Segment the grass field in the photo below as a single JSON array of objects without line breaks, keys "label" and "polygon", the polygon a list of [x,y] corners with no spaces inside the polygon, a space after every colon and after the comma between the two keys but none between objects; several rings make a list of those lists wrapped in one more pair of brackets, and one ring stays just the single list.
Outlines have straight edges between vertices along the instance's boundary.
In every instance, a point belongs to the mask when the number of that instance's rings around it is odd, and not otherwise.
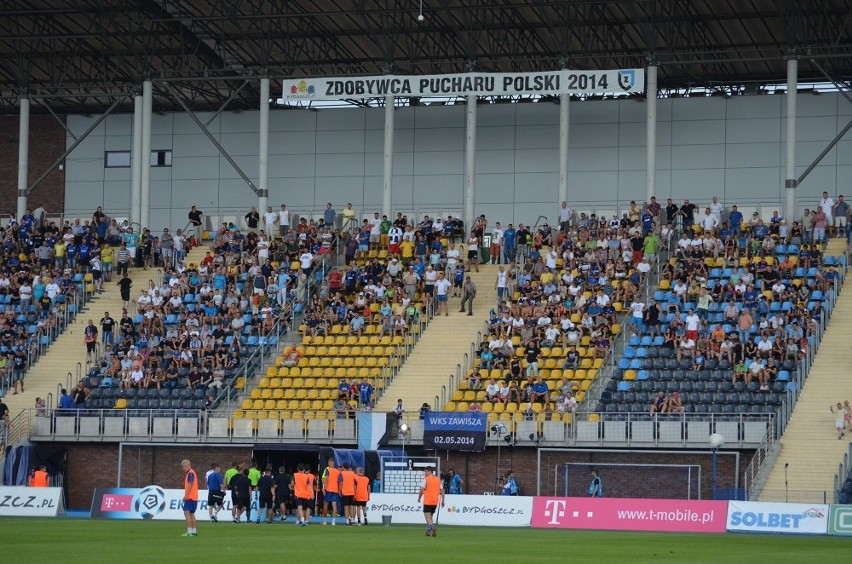
[{"label": "grass field", "polygon": [[68,563],[85,562],[155,563],[178,562],[252,562],[259,558],[306,562],[384,563],[430,562],[436,564],[451,562],[554,562],[558,560],[579,562],[726,562],[830,562],[848,558],[852,547],[852,538],[762,535],[696,535],[528,529],[440,527],[437,538],[426,537],[423,527],[405,525],[353,527],[311,525],[300,529],[289,523],[262,524],[200,523],[198,538],[183,538],[183,523],[175,521],[120,521],[81,519],[24,519],[0,518],[0,545],[4,561]]}]

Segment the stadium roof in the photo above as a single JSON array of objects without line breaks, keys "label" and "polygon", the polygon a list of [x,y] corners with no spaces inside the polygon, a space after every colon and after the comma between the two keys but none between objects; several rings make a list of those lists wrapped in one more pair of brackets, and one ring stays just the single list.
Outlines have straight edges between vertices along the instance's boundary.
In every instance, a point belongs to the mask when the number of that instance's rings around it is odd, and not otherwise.
[{"label": "stadium roof", "polygon": [[[843,89],[852,77],[852,0],[422,0],[423,21],[418,20],[420,0],[5,0],[0,9],[0,114],[16,114],[18,97],[25,90],[44,103],[33,104],[33,111],[99,112],[138,85],[143,77],[168,80],[192,109],[216,109],[229,100],[228,109],[257,108],[257,77],[266,74],[273,79],[273,93],[280,87],[280,78],[293,76],[456,73],[470,71],[515,72],[565,68],[596,69],[640,67],[655,59],[661,65],[659,80],[662,90],[696,87],[746,89],[785,81],[785,58],[792,48],[802,60],[799,80],[827,81],[826,74]],[[161,84],[155,88],[155,110],[178,109],[179,105]]]}]

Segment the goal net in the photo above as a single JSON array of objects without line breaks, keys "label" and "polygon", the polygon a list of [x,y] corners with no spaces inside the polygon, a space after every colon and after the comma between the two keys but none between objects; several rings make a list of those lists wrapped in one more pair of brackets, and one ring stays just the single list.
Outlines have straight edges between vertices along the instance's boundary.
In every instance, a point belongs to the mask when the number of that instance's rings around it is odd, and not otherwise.
[{"label": "goal net", "polygon": [[697,465],[669,464],[605,463],[593,463],[559,462],[549,467],[552,473],[550,478],[551,488],[546,487],[543,479],[541,490],[543,494],[570,497],[584,497],[589,495],[589,489],[592,479],[591,470],[596,470],[601,481],[604,496],[618,498],[701,499],[701,467]]}]

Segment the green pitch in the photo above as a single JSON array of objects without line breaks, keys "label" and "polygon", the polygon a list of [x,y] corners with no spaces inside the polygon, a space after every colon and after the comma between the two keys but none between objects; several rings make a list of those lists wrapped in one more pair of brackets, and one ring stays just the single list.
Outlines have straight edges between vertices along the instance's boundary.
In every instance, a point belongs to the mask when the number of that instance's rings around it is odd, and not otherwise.
[{"label": "green pitch", "polygon": [[0,518],[0,543],[4,560],[12,562],[84,563],[101,562],[139,563],[194,562],[256,562],[279,558],[283,561],[332,563],[347,562],[428,562],[434,564],[450,562],[636,562],[723,562],[835,562],[847,559],[852,549],[852,538],[763,535],[699,535],[522,529],[439,527],[437,538],[425,537],[425,527],[396,525],[389,527],[371,524],[367,527],[321,526],[295,527],[292,522],[268,524],[199,523],[199,537],[185,538],[182,522],[69,519],[18,519]]}]

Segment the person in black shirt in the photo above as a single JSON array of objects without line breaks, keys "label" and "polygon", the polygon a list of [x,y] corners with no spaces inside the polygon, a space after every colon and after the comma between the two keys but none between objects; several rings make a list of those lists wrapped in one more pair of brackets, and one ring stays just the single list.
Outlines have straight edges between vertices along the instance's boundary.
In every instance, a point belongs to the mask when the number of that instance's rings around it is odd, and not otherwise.
[{"label": "person in black shirt", "polygon": [[689,200],[684,200],[684,204],[680,208],[679,212],[680,212],[683,218],[683,224],[684,230],[690,229],[694,222],[694,213],[696,209],[696,205],[689,202]]},{"label": "person in black shirt", "polygon": [[260,216],[256,208],[252,207],[251,210],[244,217],[247,227],[252,230],[257,229]]},{"label": "person in black shirt", "polygon": [[257,486],[259,503],[258,504],[257,517],[256,522],[260,524],[260,517],[263,510],[266,509],[266,523],[273,523],[273,513],[275,498],[275,493],[277,489],[277,485],[271,474],[271,468],[267,467],[263,475],[258,479]]},{"label": "person in black shirt", "polygon": [[285,467],[281,466],[278,470],[278,474],[274,477],[275,489],[275,501],[282,521],[285,521],[291,496],[290,485],[293,477],[286,473]]},{"label": "person in black shirt", "polygon": [[132,281],[125,272],[123,276],[117,283],[120,288],[120,293],[124,308],[128,308],[130,301],[130,291],[132,287]]},{"label": "person in black shirt", "polygon": [[91,391],[83,385],[83,381],[77,383],[77,386],[71,391],[71,397],[73,401],[74,407],[79,409],[84,407],[87,399],[91,396]]},{"label": "person in black shirt", "polygon": [[192,230],[195,237],[199,237],[200,233],[200,228],[202,224],[202,216],[204,215],[202,211],[197,209],[196,206],[192,206],[190,211],[188,214],[188,219]]},{"label": "person in black shirt", "polygon": [[679,207],[669,198],[667,201],[665,209],[666,215],[666,223],[670,224],[674,224],[676,214],[679,210]]},{"label": "person in black shirt", "polygon": [[246,514],[246,522],[250,522],[250,510],[249,512],[251,493],[251,483],[248,477],[249,469],[247,468],[239,474],[234,475],[231,479],[229,484],[231,488],[233,505],[236,511],[234,521],[234,523],[239,523],[244,511]]},{"label": "person in black shirt", "polygon": [[525,350],[527,363],[526,375],[531,376],[533,375],[537,377],[539,375],[538,358],[540,351],[537,339],[533,339],[528,345]]}]

